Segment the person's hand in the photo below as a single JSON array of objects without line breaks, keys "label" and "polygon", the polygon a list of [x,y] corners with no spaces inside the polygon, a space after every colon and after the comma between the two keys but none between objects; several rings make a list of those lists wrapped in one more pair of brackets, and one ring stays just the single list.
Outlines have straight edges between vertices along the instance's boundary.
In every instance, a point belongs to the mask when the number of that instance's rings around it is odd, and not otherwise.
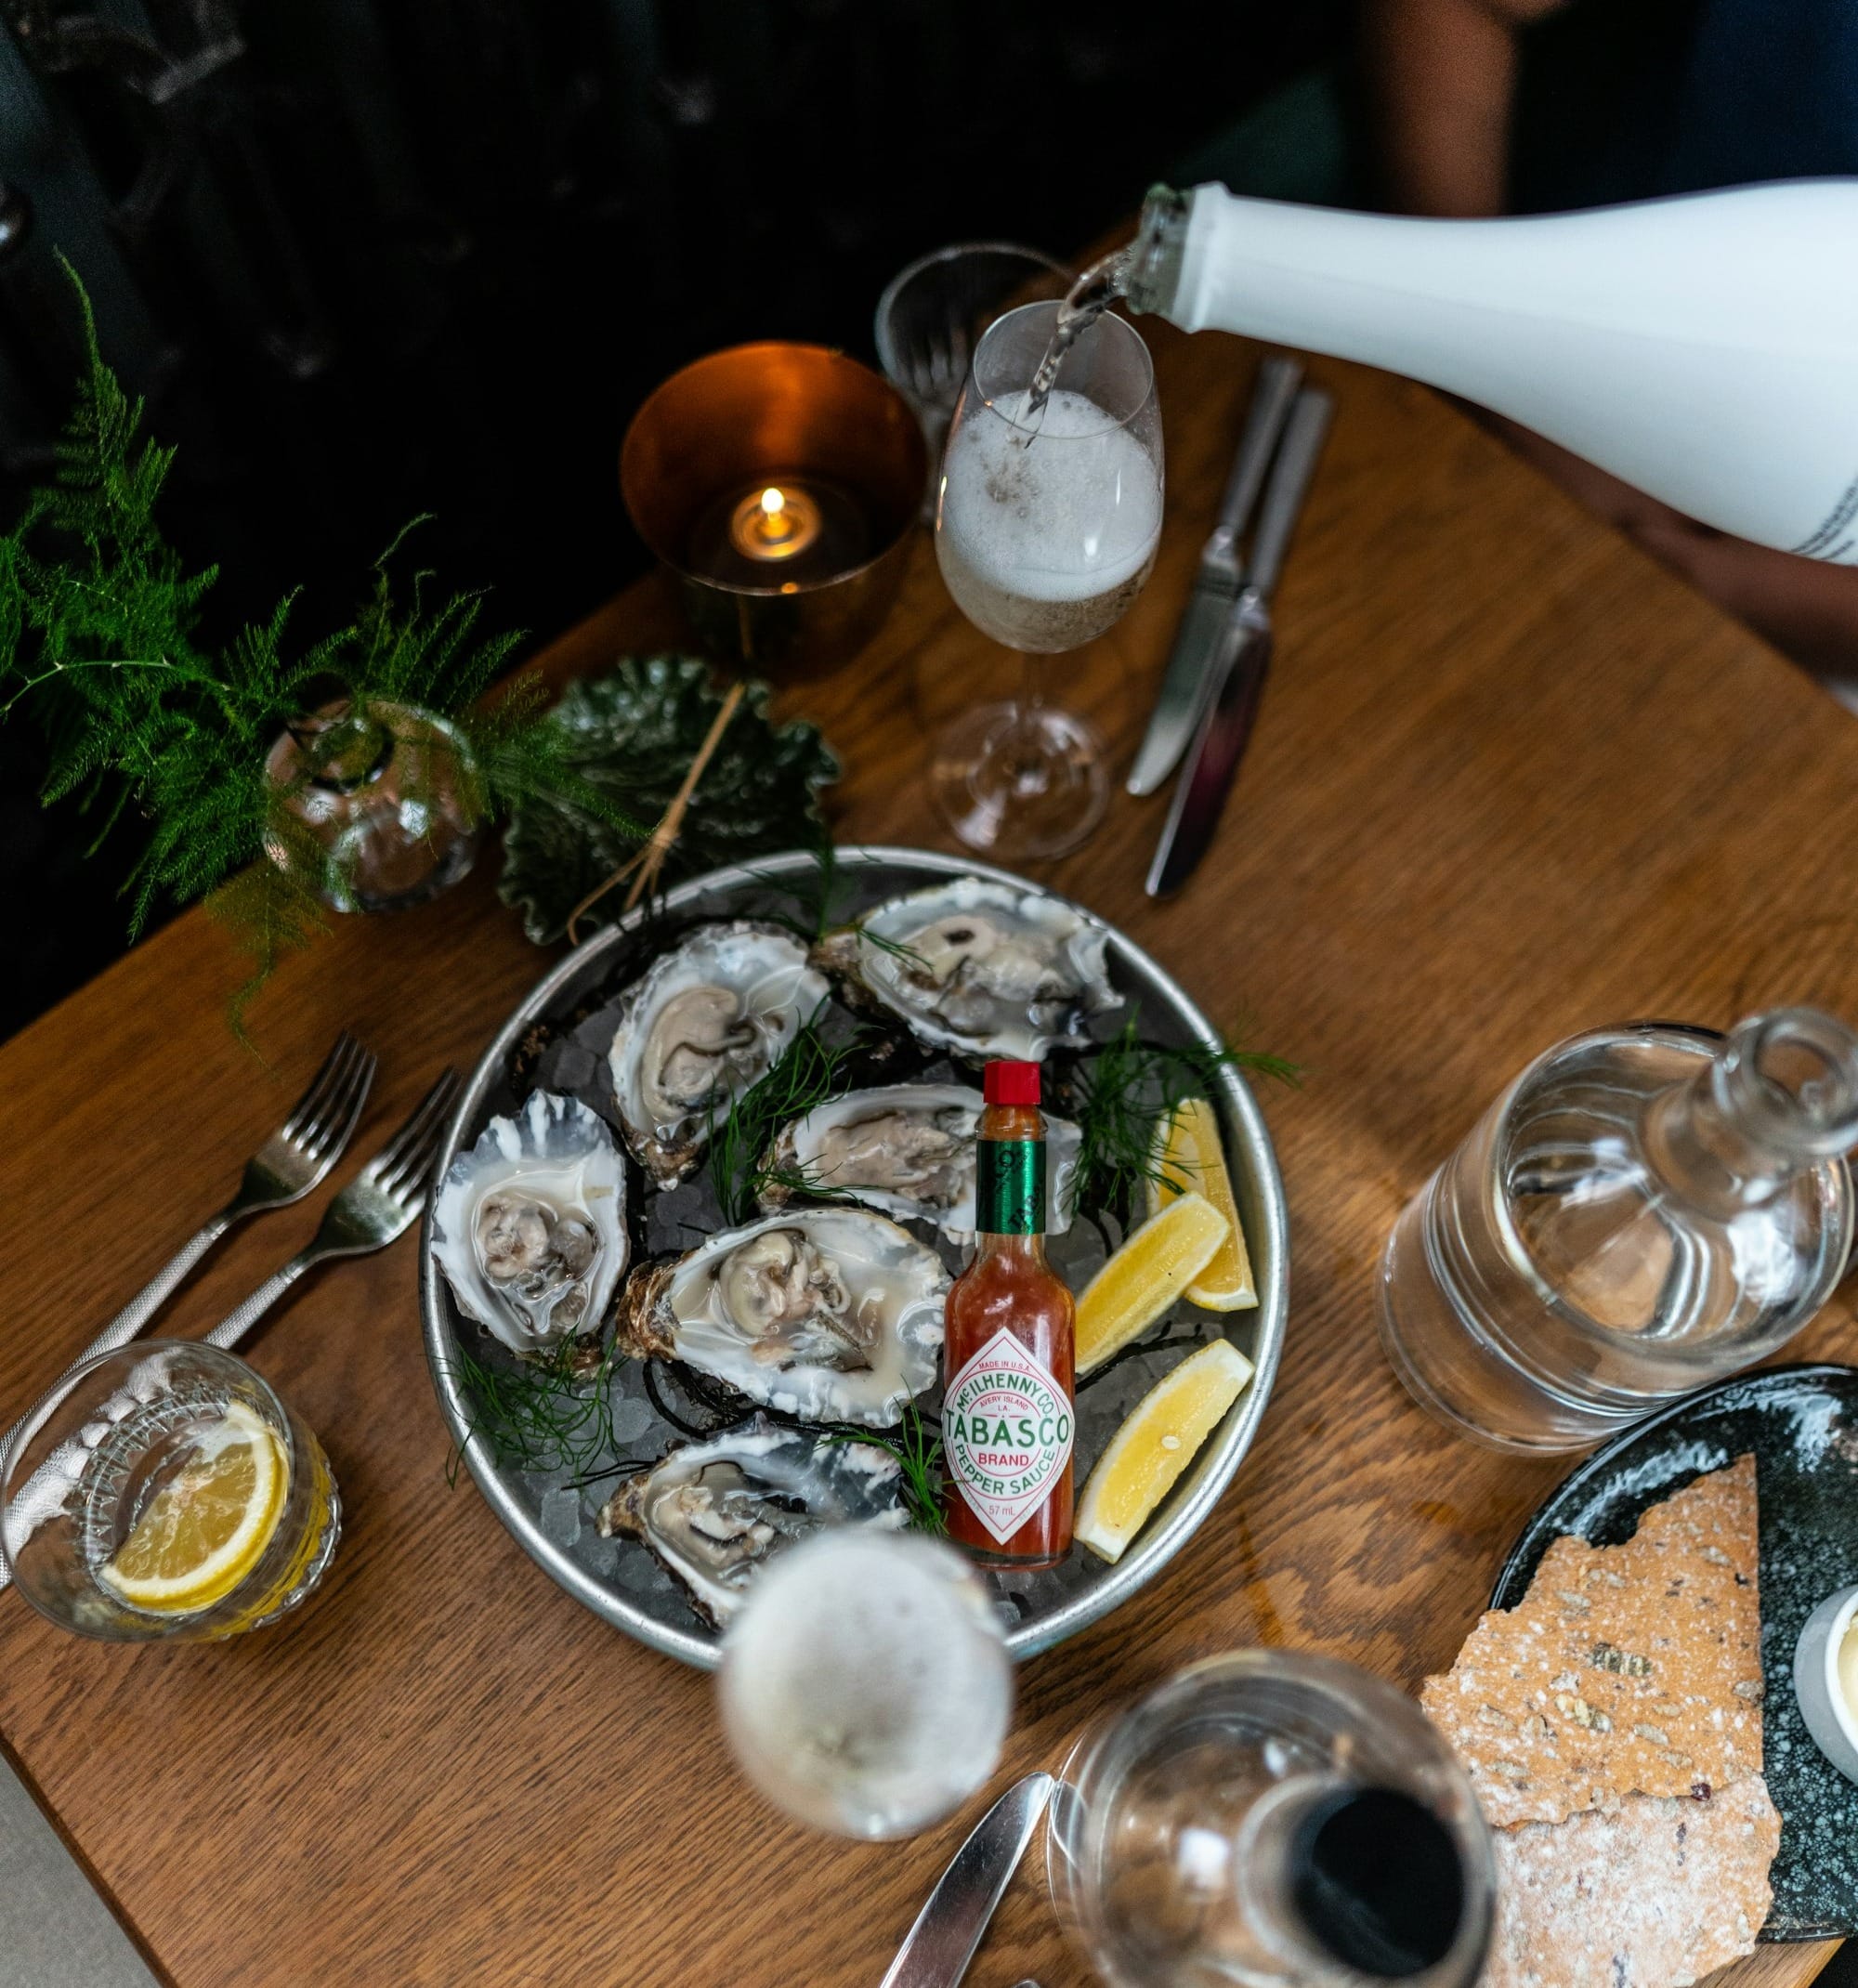
[{"label": "person's hand", "polygon": [[1785,653],[1814,674],[1847,686],[1858,685],[1858,568],[1836,566],[1751,543],[1698,522],[1515,423],[1473,409],[1479,419],[1570,494]]}]

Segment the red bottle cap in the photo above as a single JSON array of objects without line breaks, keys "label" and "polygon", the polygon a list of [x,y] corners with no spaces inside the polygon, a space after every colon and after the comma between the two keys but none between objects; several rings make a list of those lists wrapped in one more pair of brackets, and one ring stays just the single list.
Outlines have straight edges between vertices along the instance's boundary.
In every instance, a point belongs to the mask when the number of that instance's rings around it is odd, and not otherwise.
[{"label": "red bottle cap", "polygon": [[984,1095],[986,1103],[991,1105],[1037,1106],[1040,1102],[1040,1066],[1037,1062],[997,1060],[986,1064],[984,1074]]}]

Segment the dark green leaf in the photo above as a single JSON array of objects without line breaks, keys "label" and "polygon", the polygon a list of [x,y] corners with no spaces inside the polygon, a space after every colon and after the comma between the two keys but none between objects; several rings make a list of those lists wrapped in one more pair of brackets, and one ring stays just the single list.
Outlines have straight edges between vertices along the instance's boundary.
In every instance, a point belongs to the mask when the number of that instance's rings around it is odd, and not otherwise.
[{"label": "dark green leaf", "polygon": [[[724,699],[711,685],[709,664],[685,656],[626,658],[608,675],[571,686],[544,722],[562,742],[562,765],[648,831],[671,804]],[[666,868],[665,882],[785,849],[817,846],[825,835],[818,791],[837,778],[840,765],[815,726],[799,721],[774,727],[768,719],[769,687],[752,682],[700,779]],[[634,855],[645,839],[551,797],[519,799],[504,838],[505,861],[499,890],[504,901],[522,909],[528,936],[542,945],[563,936],[571,909]],[[618,918],[625,893],[620,888],[588,911],[582,930]]]}]

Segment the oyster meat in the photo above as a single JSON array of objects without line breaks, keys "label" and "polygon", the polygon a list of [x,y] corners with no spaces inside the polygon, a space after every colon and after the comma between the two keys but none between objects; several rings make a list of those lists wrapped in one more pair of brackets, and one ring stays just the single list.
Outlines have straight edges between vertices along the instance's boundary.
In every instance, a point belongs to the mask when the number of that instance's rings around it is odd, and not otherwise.
[{"label": "oyster meat", "polygon": [[659,958],[622,998],[622,1016],[609,1051],[610,1077],[628,1144],[660,1186],[672,1186],[698,1163],[713,1120],[769,1069],[828,992],[827,981],[808,965],[804,944],[777,925],[739,920],[698,927]]},{"label": "oyster meat", "polygon": [[1085,1046],[1090,1017],[1122,1004],[1107,980],[1106,927],[1042,892],[967,877],[889,900],[819,943],[815,961],[844,980],[850,989],[900,1018],[919,1037],[972,1059],[1042,1060],[1049,1048]]},{"label": "oyster meat", "polygon": [[612,1133],[603,1119],[580,1101],[537,1090],[515,1116],[494,1118],[470,1150],[456,1156],[438,1186],[430,1222],[430,1245],[462,1311],[519,1354],[599,1328],[627,1262],[624,1166]]},{"label": "oyster meat", "polygon": [[713,1236],[686,1255],[635,1272],[622,1294],[616,1343],[623,1353],[672,1359],[726,1384],[758,1405],[804,1420],[884,1426],[899,1421],[904,1402],[936,1383],[950,1275],[938,1254],[882,1215],[858,1209],[798,1210]]},{"label": "oyster meat", "polygon": [[[783,1128],[768,1157],[770,1179],[760,1197],[765,1208],[783,1207],[796,1191],[849,1198],[896,1216],[934,1223],[953,1238],[965,1239],[975,1229],[976,1126],[985,1103],[980,1092],[958,1084],[903,1084],[853,1092],[822,1105]],[[1047,1232],[1062,1233],[1070,1225],[1069,1187],[1081,1138],[1076,1124],[1047,1115]]]},{"label": "oyster meat", "polygon": [[828,1525],[853,1524],[899,1531],[909,1524],[899,1464],[883,1449],[779,1425],[760,1415],[720,1435],[677,1448],[622,1486],[597,1516],[600,1533],[637,1537],[684,1587],[700,1616],[719,1629],[739,1606],[756,1574],[768,1561]]}]

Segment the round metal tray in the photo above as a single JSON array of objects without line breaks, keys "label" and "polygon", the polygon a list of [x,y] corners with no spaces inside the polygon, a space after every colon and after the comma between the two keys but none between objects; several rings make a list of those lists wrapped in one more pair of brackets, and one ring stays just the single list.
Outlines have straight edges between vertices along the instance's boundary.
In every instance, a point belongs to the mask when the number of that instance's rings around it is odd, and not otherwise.
[{"label": "round metal tray", "polygon": [[[1155,1576],[1209,1514],[1250,1445],[1266,1406],[1282,1345],[1288,1304],[1288,1229],[1283,1189],[1264,1121],[1242,1077],[1228,1068],[1216,1087],[1227,1157],[1259,1291],[1257,1309],[1218,1315],[1182,1306],[1171,1321],[1208,1336],[1222,1329],[1255,1365],[1254,1378],[1190,1470],[1118,1564],[1106,1565],[1080,1548],[1059,1571],[1001,1584],[1011,1653],[1020,1659],[1050,1647],[1102,1618]],[[591,1515],[603,1492],[576,1492],[543,1474],[500,1466],[472,1429],[455,1370],[459,1333],[479,1333],[459,1315],[423,1232],[420,1290],[426,1354],[442,1412],[472,1477],[511,1534],[551,1577],[601,1617],[661,1652],[705,1668],[718,1662],[719,1643],[637,1544],[599,1538]],[[512,1082],[512,1062],[535,1038],[635,976],[646,961],[633,942],[644,916],[636,912],[582,945],[547,974],[510,1017],[478,1063],[447,1130],[439,1171],[498,1114],[510,1110],[536,1081]],[[889,896],[965,874],[1038,889],[1007,872],[932,852],[853,844],[838,851],[839,915],[848,918]],[[1111,977],[1128,1003],[1139,1003],[1143,1035],[1165,1042],[1218,1044],[1217,1033],[1184,992],[1153,960],[1113,928],[1107,928]],[[751,915],[768,905],[785,880],[802,885],[818,871],[813,855],[799,851],[712,872],[667,894],[661,911],[684,919]],[[1079,1397],[1079,1484],[1119,1417],[1180,1354],[1171,1352],[1135,1358],[1100,1384],[1093,1442]],[[677,1438],[647,1405],[635,1369],[622,1378],[629,1462],[648,1460]],[[1103,1018],[1106,1032],[1119,1027],[1128,1007]],[[1150,1337],[1169,1336],[1170,1320]]]}]

